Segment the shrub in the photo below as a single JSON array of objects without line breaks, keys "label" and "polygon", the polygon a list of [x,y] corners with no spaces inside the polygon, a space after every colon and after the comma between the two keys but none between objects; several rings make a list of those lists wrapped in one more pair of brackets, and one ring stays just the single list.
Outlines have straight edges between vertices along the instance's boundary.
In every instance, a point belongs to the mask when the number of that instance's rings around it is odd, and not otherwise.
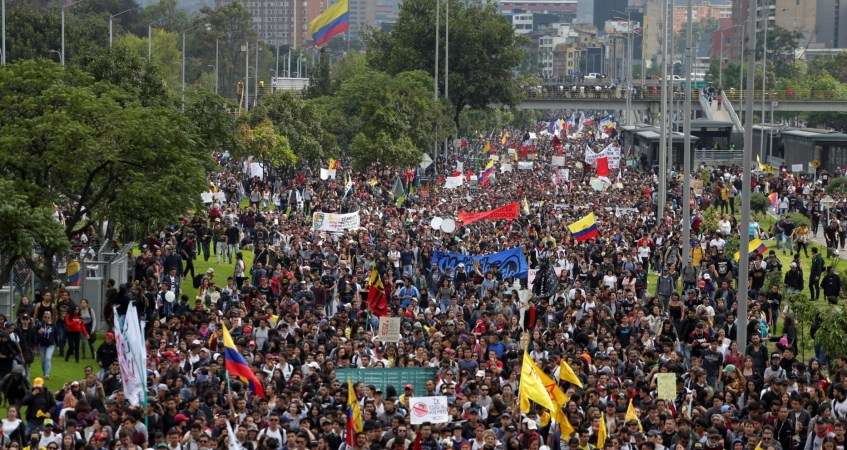
[{"label": "shrub", "polygon": [[805,215],[797,212],[793,212],[786,215],[786,217],[790,219],[797,226],[801,225],[805,225],[810,228],[811,222],[809,218]]},{"label": "shrub", "polygon": [[769,205],[769,201],[767,197],[764,193],[757,192],[751,194],[750,201],[750,205],[751,211],[765,213]]},{"label": "shrub", "polygon": [[838,193],[847,193],[847,177],[839,177],[832,179],[826,188],[827,193],[831,194]]}]

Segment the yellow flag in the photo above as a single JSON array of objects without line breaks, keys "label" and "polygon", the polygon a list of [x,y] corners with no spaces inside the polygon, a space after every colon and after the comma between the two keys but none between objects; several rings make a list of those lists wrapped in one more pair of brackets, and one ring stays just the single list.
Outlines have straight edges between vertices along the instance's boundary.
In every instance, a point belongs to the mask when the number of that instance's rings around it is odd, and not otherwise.
[{"label": "yellow flag", "polygon": [[560,422],[560,430],[561,434],[565,439],[569,439],[575,430],[570,423],[566,415],[562,411],[560,414],[561,421]]},{"label": "yellow flag", "polygon": [[545,373],[536,365],[534,361],[529,361],[533,364],[533,368],[541,380],[552,401],[559,409],[567,404],[568,398],[566,394],[562,390],[554,379]]},{"label": "yellow flag", "polygon": [[596,447],[599,449],[603,449],[605,446],[605,442],[607,438],[607,433],[605,419],[604,414],[601,414],[598,431],[597,436],[597,443]]},{"label": "yellow flag", "polygon": [[489,169],[493,167],[495,162],[493,162],[495,161],[490,159],[486,164],[485,169]]},{"label": "yellow flag", "polygon": [[348,379],[348,407],[350,407],[351,411],[352,418],[354,430],[357,433],[361,433],[363,430],[363,417],[361,411],[355,392],[352,381],[351,379]]},{"label": "yellow flag", "polygon": [[530,407],[530,400],[540,405],[550,411],[555,411],[556,408],[541,379],[535,369],[529,354],[525,350],[521,369],[519,391],[520,407],[522,412],[527,413]]},{"label": "yellow flag", "polygon": [[378,180],[376,178],[372,178],[366,182],[366,183],[372,187],[376,186],[378,184]]},{"label": "yellow flag", "polygon": [[627,422],[631,420],[635,420],[638,424],[639,428],[639,431],[643,432],[643,428],[639,418],[632,402],[630,398],[625,416],[625,421]]},{"label": "yellow flag", "polygon": [[573,370],[568,364],[566,360],[563,358],[560,364],[559,378],[570,383],[582,388],[583,386],[580,380]]},{"label": "yellow flag", "polygon": [[754,449],[755,450],[763,450],[762,446],[761,448],[762,441],[760,439],[760,441],[756,446]]}]

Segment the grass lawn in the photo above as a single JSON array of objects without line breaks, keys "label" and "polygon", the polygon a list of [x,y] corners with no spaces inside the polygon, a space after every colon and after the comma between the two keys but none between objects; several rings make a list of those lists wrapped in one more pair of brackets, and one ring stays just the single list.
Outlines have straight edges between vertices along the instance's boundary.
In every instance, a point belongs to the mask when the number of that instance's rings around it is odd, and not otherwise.
[{"label": "grass lawn", "polygon": [[[86,358],[77,363],[72,359],[67,362],[55,352],[53,359],[51,380],[45,380],[47,387],[52,391],[56,391],[62,388],[65,383],[82,379],[84,374],[84,367],[91,366],[98,370],[97,364],[86,349]],[[230,264],[225,261],[218,265],[215,257],[211,256],[208,262],[203,260],[202,256],[194,261],[196,274],[204,273],[210,267],[215,269],[215,280],[217,285],[221,287],[225,286],[227,277],[232,276],[234,264]],[[181,285],[181,292],[189,296],[190,305],[193,305],[196,291],[192,284],[190,279],[184,279]],[[31,374],[30,379],[43,376],[40,357],[37,356],[31,367]],[[247,270],[252,266],[253,254],[252,250],[242,250]],[[5,417],[5,407],[0,407],[0,417]],[[99,338],[95,345],[95,350],[100,345]],[[98,337],[102,337],[103,331],[98,333]],[[85,342],[80,345],[87,345]]]}]

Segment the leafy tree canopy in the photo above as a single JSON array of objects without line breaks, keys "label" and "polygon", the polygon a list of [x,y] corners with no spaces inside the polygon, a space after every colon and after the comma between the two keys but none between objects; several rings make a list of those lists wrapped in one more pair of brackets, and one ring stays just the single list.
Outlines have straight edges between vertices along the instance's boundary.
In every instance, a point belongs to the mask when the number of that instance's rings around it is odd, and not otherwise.
[{"label": "leafy tree canopy", "polygon": [[59,206],[65,214],[64,233],[68,237],[84,226],[106,220],[123,227],[148,226],[172,222],[199,201],[199,193],[205,189],[204,165],[208,157],[207,151],[199,146],[185,117],[172,107],[146,106],[132,94],[106,81],[97,81],[90,75],[74,68],[64,69],[57,64],[42,60],[27,60],[0,67],[0,116],[5,117],[0,126],[0,178],[9,182],[32,208]]},{"label": "leafy tree canopy", "polygon": [[[454,122],[458,122],[459,115],[465,106],[484,108],[492,103],[515,104],[518,95],[512,69],[519,65],[523,57],[519,42],[508,20],[498,12],[493,4],[450,0],[449,98],[454,108]],[[416,0],[402,3],[397,23],[391,32],[376,31],[368,37],[367,56],[372,67],[394,74],[412,70],[421,70],[429,74],[434,73],[434,61],[436,9],[434,0]],[[442,35],[444,31],[445,17],[441,17]],[[443,47],[439,58],[444,58]],[[442,4],[441,14],[446,14]],[[440,44],[444,45],[443,35]]]}]

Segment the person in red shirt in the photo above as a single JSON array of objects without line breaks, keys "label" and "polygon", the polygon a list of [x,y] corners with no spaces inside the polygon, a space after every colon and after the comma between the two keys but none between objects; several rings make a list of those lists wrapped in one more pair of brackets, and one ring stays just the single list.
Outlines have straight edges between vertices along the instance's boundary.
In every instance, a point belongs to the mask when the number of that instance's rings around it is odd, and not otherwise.
[{"label": "person in red shirt", "polygon": [[76,362],[79,363],[79,356],[81,336],[88,338],[89,334],[85,325],[80,316],[79,310],[77,306],[72,306],[64,318],[64,324],[66,329],[66,333],[68,345],[68,349],[65,355],[65,360],[68,361],[72,353],[73,353]]}]

